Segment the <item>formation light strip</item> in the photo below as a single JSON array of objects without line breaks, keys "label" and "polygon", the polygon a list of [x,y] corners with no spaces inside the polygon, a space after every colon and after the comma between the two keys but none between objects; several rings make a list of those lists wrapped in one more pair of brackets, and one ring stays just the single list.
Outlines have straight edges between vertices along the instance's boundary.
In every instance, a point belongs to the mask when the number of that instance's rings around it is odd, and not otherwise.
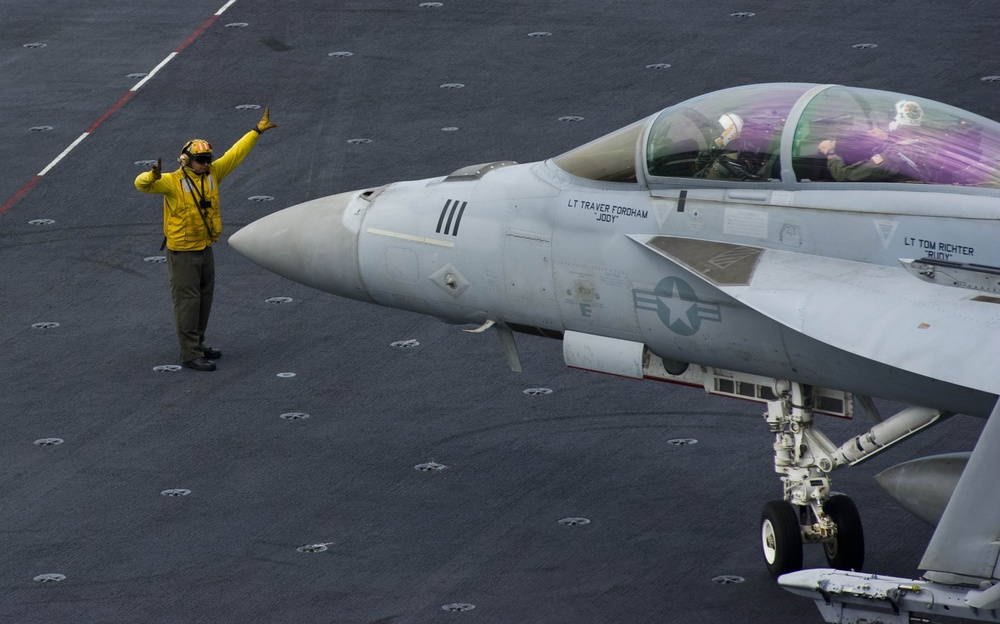
[{"label": "formation light strip", "polygon": [[403,233],[395,232],[373,228],[367,228],[367,232],[371,234],[410,241],[447,248],[455,248],[454,242],[417,236]]}]

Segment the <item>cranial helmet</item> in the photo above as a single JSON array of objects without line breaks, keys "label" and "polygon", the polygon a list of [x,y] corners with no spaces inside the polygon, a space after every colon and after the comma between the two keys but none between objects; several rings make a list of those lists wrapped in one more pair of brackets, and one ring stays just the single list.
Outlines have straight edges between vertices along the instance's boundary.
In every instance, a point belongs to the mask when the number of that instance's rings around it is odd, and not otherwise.
[{"label": "cranial helmet", "polygon": [[212,149],[209,143],[202,139],[192,139],[186,143],[182,149],[180,160],[185,165],[191,161],[202,162],[206,164],[211,162],[212,158]]},{"label": "cranial helmet", "polygon": [[740,136],[744,123],[742,118],[738,115],[734,113],[725,113],[717,120],[722,127],[722,133],[715,141],[716,145],[721,148],[725,147],[734,139]]},{"label": "cranial helmet", "polygon": [[920,126],[923,115],[923,109],[915,102],[907,100],[901,100],[895,104],[896,115],[894,121],[891,125],[893,129],[900,126]]}]

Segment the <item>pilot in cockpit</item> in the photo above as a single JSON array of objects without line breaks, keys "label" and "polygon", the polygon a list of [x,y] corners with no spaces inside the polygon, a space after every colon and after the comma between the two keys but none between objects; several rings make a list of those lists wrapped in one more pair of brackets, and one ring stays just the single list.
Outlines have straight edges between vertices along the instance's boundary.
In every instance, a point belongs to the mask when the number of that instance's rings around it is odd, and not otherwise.
[{"label": "pilot in cockpit", "polygon": [[867,138],[872,144],[868,151],[870,157],[848,164],[836,150],[837,140],[827,139],[820,142],[818,146],[819,153],[826,156],[828,169],[834,180],[853,182],[869,181],[874,182],[893,182],[926,181],[929,175],[921,161],[920,127],[923,117],[923,111],[918,103],[903,99],[895,104],[895,116],[888,126],[888,131],[875,127],[867,131]]},{"label": "pilot in cockpit", "polygon": [[767,154],[758,149],[751,149],[747,144],[746,123],[740,115],[734,112],[727,112],[720,116],[718,120],[720,131],[714,142],[700,160],[706,163],[693,177],[712,179],[752,180],[759,181],[767,180],[769,176],[761,175],[765,168]]}]

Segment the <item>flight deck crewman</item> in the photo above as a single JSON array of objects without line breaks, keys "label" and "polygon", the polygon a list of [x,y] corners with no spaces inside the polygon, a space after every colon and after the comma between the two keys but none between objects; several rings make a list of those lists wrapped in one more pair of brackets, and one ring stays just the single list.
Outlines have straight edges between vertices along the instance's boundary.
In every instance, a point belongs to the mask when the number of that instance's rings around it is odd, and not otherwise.
[{"label": "flight deck crewman", "polygon": [[163,195],[163,227],[173,312],[183,366],[200,371],[216,370],[214,360],[221,357],[222,351],[205,346],[204,338],[213,300],[215,274],[212,244],[218,240],[222,230],[219,191],[220,182],[238,166],[254,147],[261,133],[278,126],[269,120],[269,109],[265,108],[264,114],[258,124],[215,161],[210,143],[202,139],[192,139],[185,144],[178,159],[181,167],[174,172],[161,173],[161,160],[151,170],[138,174],[134,185],[141,192]]}]

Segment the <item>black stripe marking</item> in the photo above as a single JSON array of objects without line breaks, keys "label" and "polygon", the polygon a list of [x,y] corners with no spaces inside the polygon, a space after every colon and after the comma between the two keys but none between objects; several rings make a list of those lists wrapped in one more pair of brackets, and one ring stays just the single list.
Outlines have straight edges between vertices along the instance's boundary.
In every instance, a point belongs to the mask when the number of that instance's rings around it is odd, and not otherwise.
[{"label": "black stripe marking", "polygon": [[459,226],[465,209],[467,205],[467,202],[463,202],[457,216],[455,223],[455,228],[451,235],[458,236]]},{"label": "black stripe marking", "polygon": [[685,190],[680,191],[677,207],[677,212],[681,213],[684,212],[687,195],[687,191]]},{"label": "black stripe marking", "polygon": [[446,212],[447,212],[452,200],[447,200],[441,213],[437,224],[436,233],[440,233]]},{"label": "black stripe marking", "polygon": [[447,222],[445,226],[444,232],[446,235],[450,234],[451,225],[455,214],[455,212],[458,207],[458,202],[456,199],[453,204],[449,213]]}]

